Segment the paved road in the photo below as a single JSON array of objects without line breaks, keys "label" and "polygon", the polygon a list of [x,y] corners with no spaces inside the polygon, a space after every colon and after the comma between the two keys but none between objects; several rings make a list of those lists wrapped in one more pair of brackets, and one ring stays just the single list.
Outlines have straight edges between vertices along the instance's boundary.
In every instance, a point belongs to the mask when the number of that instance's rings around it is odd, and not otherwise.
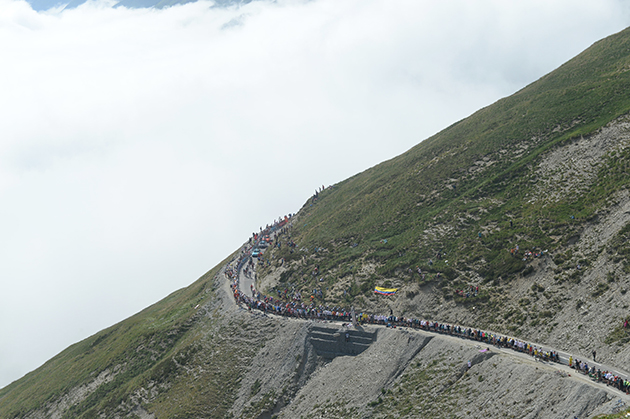
[{"label": "paved road", "polygon": [[[239,284],[240,291],[244,293],[247,297],[253,297],[252,288],[256,289],[256,285],[255,281],[256,277],[255,269],[258,259],[250,256],[248,261],[243,268],[239,273]],[[245,269],[248,265],[250,260],[254,262],[254,268],[251,272],[251,276],[249,277],[245,275]],[[275,238],[275,232],[268,234],[273,241]],[[260,253],[263,254],[266,252],[266,248],[260,248]]]},{"label": "paved road", "polygon": [[[543,367],[553,369],[574,379],[600,388],[604,388],[609,392],[622,399],[625,403],[630,404],[630,396],[613,387],[597,383],[591,380],[588,375],[582,374],[575,370],[568,367],[568,361],[571,354],[563,351],[558,351],[550,346],[532,342],[528,342],[532,345],[543,348],[547,351],[556,351],[560,357],[560,363],[540,361],[528,354],[519,352],[508,348],[501,348],[490,345],[489,347],[491,351],[518,358],[525,362],[533,364],[538,367]],[[424,330],[410,329],[402,326],[401,330],[413,331],[419,333],[428,334],[433,336],[437,335],[443,338],[460,340],[458,341],[481,347],[488,347],[488,344],[467,339],[454,335],[448,335]],[[239,273],[239,285],[241,292],[248,296],[252,297],[251,286],[253,285],[256,290],[255,281],[255,267],[250,277],[246,276],[243,268]],[[626,378],[630,378],[630,373],[618,368],[592,361],[593,360],[585,356],[581,360],[586,361],[589,366],[594,365],[602,371],[610,371],[614,374]],[[370,324],[366,327],[384,327],[386,326]],[[297,321],[311,321],[294,318],[290,318]],[[503,336],[502,334],[489,331],[488,332]],[[253,258],[255,266],[257,259]],[[337,323],[341,326],[341,322],[330,322]],[[520,340],[525,340],[518,338],[514,338]],[[286,317],[277,316],[282,318]]]},{"label": "paved road", "polygon": [[[245,295],[249,297],[253,297],[251,289],[252,285],[253,285],[255,289],[255,271],[251,274],[251,278],[245,275],[245,267],[239,273],[239,288]],[[250,256],[249,260],[253,259]],[[254,257],[254,262],[257,260]],[[249,262],[245,265],[247,266]]]}]

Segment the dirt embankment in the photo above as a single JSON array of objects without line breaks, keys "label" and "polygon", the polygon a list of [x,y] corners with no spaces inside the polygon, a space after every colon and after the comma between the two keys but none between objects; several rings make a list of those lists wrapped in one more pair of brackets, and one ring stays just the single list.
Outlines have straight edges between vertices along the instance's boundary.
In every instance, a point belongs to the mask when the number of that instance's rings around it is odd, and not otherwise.
[{"label": "dirt embankment", "polygon": [[[379,326],[367,326],[358,331],[333,323],[304,321],[272,316],[268,318],[255,310],[251,313],[239,312],[254,322],[279,324],[273,337],[261,348],[244,378],[232,410],[235,417],[252,418],[317,418],[340,417],[356,418],[373,417],[448,417],[477,418],[496,417],[527,418],[583,418],[611,412],[630,403],[630,397],[612,388],[598,384],[563,365],[535,361],[529,356],[506,349],[481,347],[479,343],[455,337],[403,329],[390,329]],[[358,351],[351,347],[355,333]],[[469,360],[472,368],[466,368]]]},{"label": "dirt embankment", "polygon": [[[345,355],[343,346],[348,344],[345,335],[349,329],[338,324],[300,321],[292,319],[263,316],[255,312],[241,312],[255,323],[278,322],[277,335],[262,347],[242,381],[238,396],[232,410],[235,417],[252,418],[317,418],[340,417],[356,418],[397,416],[438,418],[445,417],[477,418],[498,417],[527,418],[584,418],[611,411],[622,399],[621,405],[630,404],[630,398],[614,389],[596,383],[563,365],[539,362],[528,356],[505,349],[481,346],[476,342],[450,336],[437,335],[420,331],[369,326],[361,331],[375,334],[375,339],[358,355]],[[331,346],[321,346],[323,329],[329,329],[329,336],[337,335],[338,352],[331,354]],[[466,368],[469,360],[472,368]]]}]

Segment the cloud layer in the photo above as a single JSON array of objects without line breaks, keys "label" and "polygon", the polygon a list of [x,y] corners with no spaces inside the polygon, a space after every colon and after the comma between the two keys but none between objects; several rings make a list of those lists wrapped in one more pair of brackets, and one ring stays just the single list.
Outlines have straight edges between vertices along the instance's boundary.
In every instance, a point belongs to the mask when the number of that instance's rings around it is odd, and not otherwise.
[{"label": "cloud layer", "polygon": [[231,253],[254,231],[279,216],[297,211],[316,187],[334,183],[403,152],[448,125],[541,77],[597,40],[624,28],[628,23],[628,8],[621,0],[504,2],[499,0],[434,2],[426,0],[289,0],[254,2],[239,8],[215,8],[203,1],[163,10],[112,8],[106,3],[90,2],[72,10],[36,13],[24,1],[0,0],[0,92],[0,285],[0,386],[10,383],[72,343],[126,317],[191,282]]}]

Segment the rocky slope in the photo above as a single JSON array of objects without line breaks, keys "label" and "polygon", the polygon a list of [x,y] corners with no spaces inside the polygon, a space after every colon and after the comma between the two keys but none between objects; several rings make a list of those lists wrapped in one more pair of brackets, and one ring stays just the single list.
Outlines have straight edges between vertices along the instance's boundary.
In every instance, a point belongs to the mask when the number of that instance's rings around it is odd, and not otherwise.
[{"label": "rocky slope", "polygon": [[[494,347],[483,353],[478,342],[425,332],[370,325],[356,329],[345,327],[338,323],[306,321],[275,316],[237,306],[232,298],[228,278],[220,272],[200,280],[207,295],[189,319],[189,335],[142,378],[128,381],[128,392],[109,399],[103,390],[130,367],[123,362],[92,376],[87,382],[67,389],[45,401],[40,407],[24,413],[1,411],[3,417],[50,418],[76,417],[155,418],[163,417],[322,418],[335,417],[360,418],[367,417],[515,417],[542,418],[589,417],[601,413],[609,413],[630,403],[630,397],[612,388],[597,384],[562,365],[536,361],[530,356]],[[5,399],[15,397],[22,389],[13,387],[0,398],[0,408]],[[469,371],[466,365],[469,360],[473,363]],[[140,352],[144,349],[141,345],[133,350]],[[108,401],[98,404],[98,398]]]},{"label": "rocky slope", "polygon": [[[598,43],[538,82],[458,123],[413,148],[409,152],[337,184],[310,200],[297,215],[292,233],[267,256],[270,263],[260,272],[260,286],[272,295],[276,289],[290,289],[310,296],[315,288],[324,295],[315,302],[358,307],[371,312],[434,318],[444,321],[474,325],[536,341],[585,356],[595,349],[605,361],[619,366],[628,363],[630,332],[621,327],[628,314],[630,278],[630,195],[629,188],[630,158],[629,104],[621,96],[628,86],[630,34],[627,30]],[[374,295],[376,285],[400,289],[393,299]],[[467,297],[470,286],[480,291]]]},{"label": "rocky slope", "polygon": [[[630,29],[603,40],[541,80],[451,126],[403,154],[318,193],[292,219],[293,225],[259,259],[257,288],[274,297],[282,295],[316,305],[353,307],[373,313],[424,318],[482,328],[559,349],[586,360],[594,348],[606,364],[622,368],[630,359],[630,329],[622,326],[628,315],[630,280],[630,148],[630,54]],[[228,283],[241,250],[194,283],[130,318],[68,348],[34,372],[0,390],[0,418],[139,418],[454,417],[582,418],[615,411],[629,403],[627,396],[558,365],[538,362],[514,352],[492,348],[485,352],[474,342],[446,336],[372,326],[348,332],[339,325],[270,317],[235,305]],[[376,285],[399,289],[393,297],[373,294]]]}]

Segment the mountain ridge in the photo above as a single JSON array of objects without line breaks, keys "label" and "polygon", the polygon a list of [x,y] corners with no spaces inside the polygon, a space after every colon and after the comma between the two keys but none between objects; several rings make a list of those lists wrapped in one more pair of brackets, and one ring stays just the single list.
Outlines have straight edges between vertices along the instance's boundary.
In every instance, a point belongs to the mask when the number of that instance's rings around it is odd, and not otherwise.
[{"label": "mountain ridge", "polygon": [[[198,0],[120,0],[112,7],[123,7],[132,9],[141,8],[155,8],[160,9],[173,6],[186,4],[191,2],[195,2]],[[36,11],[45,11],[57,7],[63,7],[63,10],[68,9],[73,9],[87,2],[89,0],[71,0],[67,2],[56,0],[28,0],[29,5]],[[213,0],[214,7],[228,7],[249,4],[252,0]]]},{"label": "mountain ridge", "polygon": [[[431,318],[493,330],[555,346],[586,359],[593,348],[605,362],[617,365],[630,361],[630,334],[623,324],[630,301],[630,197],[627,174],[630,166],[630,28],[598,42],[550,74],[441,131],[402,154],[317,193],[295,215],[292,228],[258,259],[257,288],[276,298],[285,291],[297,301],[319,305],[355,307],[371,312]],[[46,364],[0,391],[0,418],[73,417],[289,417],[293,414],[305,417],[374,417],[428,415],[435,417],[485,417],[484,410],[464,410],[480,396],[490,417],[500,416],[505,402],[520,408],[510,411],[513,417],[565,417],[571,402],[558,411],[554,407],[571,386],[551,368],[497,354],[476,364],[467,375],[458,373],[464,361],[478,350],[473,346],[433,338],[379,389],[373,388],[365,399],[344,394],[343,390],[373,381],[386,348],[414,340],[401,331],[386,330],[365,353],[326,360],[311,346],[308,325],[253,314],[234,305],[224,270],[244,251],[240,249],[200,279],[141,312],[66,349]],[[570,401],[588,415],[612,412],[613,396],[603,388],[582,397],[573,392]],[[513,394],[499,392],[502,376],[513,376],[523,393]],[[355,384],[346,384],[340,374],[361,363],[363,373],[352,375]],[[544,379],[564,390],[536,393],[537,382]],[[399,289],[393,298],[373,294],[376,285]],[[447,387],[431,386],[441,376],[454,377]],[[269,357],[271,348],[278,352],[291,347],[283,357]],[[326,387],[316,398],[308,396],[317,387]],[[426,393],[429,404],[419,398],[418,389]]]}]

